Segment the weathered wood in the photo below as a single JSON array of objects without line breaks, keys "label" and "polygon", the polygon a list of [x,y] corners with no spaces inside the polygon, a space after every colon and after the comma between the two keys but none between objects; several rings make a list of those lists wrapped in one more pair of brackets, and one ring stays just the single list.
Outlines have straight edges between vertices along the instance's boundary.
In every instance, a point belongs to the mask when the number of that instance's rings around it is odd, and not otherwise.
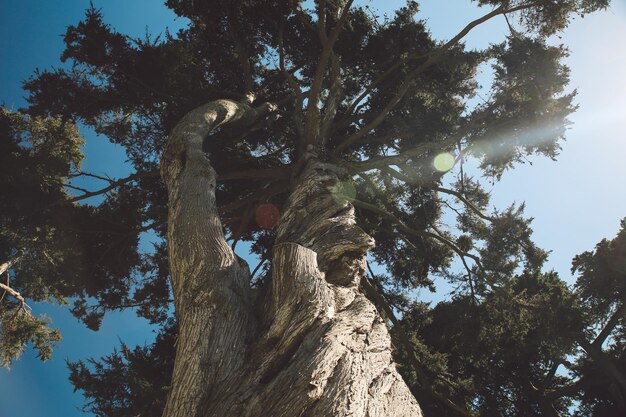
[{"label": "weathered wood", "polygon": [[255,111],[247,106],[230,101],[223,100],[209,103],[189,113],[178,123],[168,141],[161,163],[161,171],[168,190],[168,249],[178,328],[176,357],[171,386],[164,417],[187,417],[201,415],[201,405],[209,398],[228,394],[230,384],[236,384],[245,360],[247,336],[254,323],[250,310],[247,266],[240,264],[225,239],[215,202],[216,174],[202,148],[203,140],[211,131],[224,124],[250,119]]},{"label": "weathered wood", "polygon": [[3,292],[0,298],[1,303],[7,293],[9,294],[19,301],[20,305],[23,310],[30,309],[22,295],[11,287],[10,288],[9,271],[12,266],[19,261],[22,255],[20,250],[13,258],[1,264],[0,265],[0,278],[6,271],[7,277],[6,284],[0,282],[0,288]]},{"label": "weathered wood", "polygon": [[285,416],[422,416],[419,406],[397,371],[392,358],[391,341],[385,324],[372,304],[357,287],[365,270],[365,254],[374,244],[373,239],[356,225],[353,208],[346,196],[341,195],[340,179],[345,174],[334,166],[321,163],[311,157],[294,183],[277,231],[277,238],[272,257],[272,275],[261,316],[253,314],[247,268],[240,263],[225,241],[215,205],[215,173],[202,149],[202,141],[217,125],[227,129],[229,123],[247,124],[267,112],[229,101],[219,101],[205,105],[186,116],[171,134],[163,159],[162,170],[169,192],[169,255],[179,329],[176,360],[171,389],[164,416]]}]

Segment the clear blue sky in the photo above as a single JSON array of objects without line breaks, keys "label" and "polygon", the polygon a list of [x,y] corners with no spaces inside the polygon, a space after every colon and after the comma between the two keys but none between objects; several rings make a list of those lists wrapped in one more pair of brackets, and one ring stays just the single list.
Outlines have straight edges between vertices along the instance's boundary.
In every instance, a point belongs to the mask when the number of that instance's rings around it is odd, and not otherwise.
[{"label": "clear blue sky", "polygon": [[[557,162],[539,158],[504,175],[503,180],[492,187],[494,204],[502,209],[514,201],[526,201],[527,214],[534,217],[535,240],[541,247],[553,250],[548,264],[567,279],[571,257],[590,248],[602,238],[615,236],[620,219],[626,216],[626,79],[626,48],[622,45],[626,35],[626,1],[615,0],[611,10],[575,21],[561,39],[554,40],[568,45],[572,54],[567,61],[572,70],[571,88],[578,88],[579,111],[572,117],[573,125]],[[29,349],[9,372],[0,369],[0,417],[68,417],[84,415],[78,409],[83,403],[82,395],[72,392],[65,361],[108,354],[123,340],[130,345],[148,343],[154,338],[146,322],[130,312],[107,315],[99,332],[89,331],[77,322],[65,308],[37,304],[35,313],[47,313],[63,333],[64,339],[56,349],[51,361],[42,364]],[[0,103],[15,109],[25,105],[21,84],[37,67],[43,69],[61,65],[58,59],[63,47],[61,36],[68,25],[78,22],[89,4],[88,0],[0,0]],[[105,20],[122,33],[138,36],[145,34],[146,26],[155,35],[168,27],[173,30],[183,24],[157,0],[94,0],[95,5],[103,10]],[[450,38],[471,19],[483,13],[474,9],[469,0],[426,0],[422,3],[422,17],[427,19],[433,35],[441,39]],[[86,131],[87,140],[85,170],[120,177],[128,172],[123,151]],[[501,40],[506,32],[505,21],[497,20],[470,33],[467,45],[479,47]],[[403,4],[400,0],[363,1],[359,2],[388,10]]]}]

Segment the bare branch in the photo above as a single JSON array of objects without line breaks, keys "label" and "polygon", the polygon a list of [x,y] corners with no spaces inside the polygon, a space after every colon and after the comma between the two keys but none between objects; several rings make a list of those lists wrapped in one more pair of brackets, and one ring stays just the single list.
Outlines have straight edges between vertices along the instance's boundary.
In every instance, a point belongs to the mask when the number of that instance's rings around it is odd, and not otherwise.
[{"label": "bare branch", "polygon": [[561,360],[556,360],[552,365],[547,373],[541,382],[538,388],[540,392],[545,393],[546,388],[549,386],[553,379],[556,374],[556,372],[561,364]]},{"label": "bare branch", "polygon": [[18,254],[8,261],[0,265],[0,276],[6,272],[7,276],[6,284],[3,284],[4,292],[0,298],[0,302],[2,301],[7,293],[8,291],[12,295],[14,294],[9,291],[10,287],[10,270],[11,266],[15,264],[21,258],[22,254],[20,251]]},{"label": "bare branch", "polygon": [[17,291],[10,287],[10,280],[9,271],[12,265],[14,265],[21,257],[21,252],[17,252],[19,253],[14,257],[8,261],[0,265],[0,276],[6,272],[7,274],[7,280],[6,284],[0,282],[0,289],[4,291],[0,301],[2,301],[7,293],[12,296],[19,301],[20,305],[20,310],[17,311],[23,310],[28,313],[30,309],[22,295]]},{"label": "bare branch", "polygon": [[[134,174],[121,179],[115,180],[88,173],[80,173],[79,175],[92,177],[109,182],[109,186],[103,188],[98,190],[86,192],[81,195],[70,198],[70,199],[61,201],[55,204],[71,203],[83,200],[92,197],[104,194],[118,187],[126,185],[131,182],[141,178],[150,177],[155,177],[159,176],[159,170],[154,170]],[[250,179],[265,179],[269,178],[273,179],[286,178],[290,174],[287,168],[280,167],[278,168],[268,168],[254,169],[230,172],[219,176],[217,181],[222,182],[235,180]]]},{"label": "bare branch", "polygon": [[71,189],[82,192],[82,193],[86,193],[90,192],[89,190],[66,183],[62,183],[62,185],[63,187]]},{"label": "bare branch", "polygon": [[301,115],[301,111],[304,100],[301,89],[294,75],[286,69],[284,43],[284,23],[280,25],[278,37],[279,47],[279,63],[280,69],[294,94],[296,101],[294,108],[293,116],[296,128],[301,138],[305,134],[303,129],[304,123]]},{"label": "bare branch", "polygon": [[[112,180],[106,179],[111,185],[95,191],[85,193],[81,195],[73,197],[69,199],[60,201],[54,204],[72,203],[83,200],[92,197],[104,194],[116,188],[127,184],[138,179],[148,177],[152,177],[159,176],[159,171],[157,170],[136,173],[124,178],[117,180]],[[86,174],[86,175],[93,176],[93,175]]]},{"label": "bare branch", "polygon": [[548,399],[552,401],[565,396],[570,396],[580,391],[583,385],[583,379],[581,378],[575,382],[561,387],[553,390],[546,391],[545,395]]},{"label": "bare branch", "polygon": [[317,0],[315,2],[317,6],[318,24],[317,26],[319,39],[323,43],[327,41],[326,28],[326,0]]},{"label": "bare branch", "polygon": [[254,277],[263,264],[269,259],[269,255],[266,254],[266,255],[262,257],[262,258],[251,273],[250,276],[250,281],[252,281]]},{"label": "bare branch", "polygon": [[307,107],[304,120],[304,134],[305,134],[302,151],[306,149],[307,145],[312,144],[318,139],[319,135],[319,124],[318,124],[320,112],[318,105],[325,75],[333,50],[334,45],[348,17],[348,12],[352,5],[353,0],[348,0],[343,9],[337,23],[323,43],[323,47],[318,61],[309,93]]},{"label": "bare branch", "polygon": [[602,349],[601,346],[594,345],[590,343],[583,336],[576,338],[576,341],[581,348],[586,352],[600,369],[601,369],[614,380],[623,394],[626,393],[626,378],[620,370],[616,367],[614,362],[610,359]]},{"label": "bare branch", "polygon": [[82,171],[77,171],[77,172],[71,175],[70,174],[70,178],[74,178],[83,176],[97,179],[108,182],[110,183],[114,181],[114,180],[109,177],[101,176],[96,174],[84,172]]},{"label": "bare branch", "polygon": [[0,275],[7,271],[11,268],[11,266],[18,262],[22,255],[22,252],[18,252],[18,254],[11,259],[2,264],[0,264]]},{"label": "bare branch", "polygon": [[518,32],[514,29],[510,22],[506,13],[504,14],[503,15],[510,32],[513,37],[518,37],[520,36]]},{"label": "bare branch", "polygon": [[246,209],[245,209],[239,225],[236,231],[232,233],[231,240],[232,238],[231,250],[235,251],[236,246],[244,232],[247,230],[251,220],[255,213],[252,209],[252,205],[250,203]]},{"label": "bare branch", "polygon": [[333,51],[330,58],[331,68],[331,80],[330,82],[331,86],[329,96],[324,107],[324,113],[320,129],[320,136],[322,140],[326,140],[335,116],[337,112],[337,108],[342,95],[341,72],[341,67],[339,58]]},{"label": "bare branch", "polygon": [[[9,287],[10,283],[10,273],[7,269],[6,276],[7,274],[6,282],[5,286]],[[7,291],[5,290],[0,298],[0,303],[2,302],[7,293]]]}]

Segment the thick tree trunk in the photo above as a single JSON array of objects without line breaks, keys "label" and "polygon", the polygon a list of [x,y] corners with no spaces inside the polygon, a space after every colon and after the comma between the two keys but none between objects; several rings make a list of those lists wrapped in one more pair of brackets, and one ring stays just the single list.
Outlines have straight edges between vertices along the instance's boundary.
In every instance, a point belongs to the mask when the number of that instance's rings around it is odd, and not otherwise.
[{"label": "thick tree trunk", "polygon": [[372,304],[357,287],[364,272],[365,254],[374,241],[355,224],[354,209],[341,194],[340,178],[344,175],[333,166],[320,163],[312,156],[294,183],[290,197],[282,215],[273,252],[271,286],[260,301],[262,313],[252,311],[254,302],[248,283],[248,269],[226,244],[215,204],[215,173],[202,150],[202,140],[216,127],[229,128],[229,124],[246,125],[266,113],[267,107],[253,109],[245,105],[223,100],[210,103],[189,113],[173,131],[163,157],[162,171],[169,193],[169,254],[179,331],[175,366],[164,417],[185,416],[422,416],[419,406],[397,371],[392,359],[390,339],[385,324]]}]

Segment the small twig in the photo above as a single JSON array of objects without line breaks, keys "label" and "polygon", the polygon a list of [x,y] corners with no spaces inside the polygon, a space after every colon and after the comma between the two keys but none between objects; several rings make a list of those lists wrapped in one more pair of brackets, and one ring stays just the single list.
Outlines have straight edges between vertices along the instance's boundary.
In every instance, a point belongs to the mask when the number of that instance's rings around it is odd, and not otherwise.
[{"label": "small twig", "polygon": [[255,275],[263,264],[268,260],[268,255],[264,255],[260,261],[254,269],[250,275],[250,280],[251,282]]},{"label": "small twig", "polygon": [[160,175],[158,170],[152,170],[154,171],[139,172],[118,180],[112,180],[101,177],[91,174],[83,173],[82,175],[90,176],[104,180],[109,182],[109,186],[95,191],[85,193],[79,196],[74,197],[67,200],[62,200],[53,204],[57,205],[60,204],[77,202],[88,198],[104,194],[120,186],[126,185],[128,183],[135,180],[146,177],[156,176]]}]

